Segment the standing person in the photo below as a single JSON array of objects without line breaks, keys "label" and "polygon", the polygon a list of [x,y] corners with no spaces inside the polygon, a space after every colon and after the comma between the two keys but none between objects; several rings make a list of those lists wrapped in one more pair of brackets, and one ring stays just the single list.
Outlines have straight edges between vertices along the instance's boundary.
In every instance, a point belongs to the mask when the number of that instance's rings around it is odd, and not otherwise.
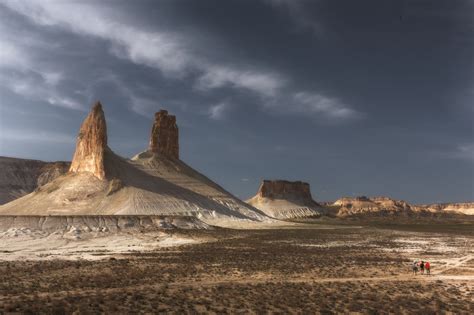
[{"label": "standing person", "polygon": [[427,260],[427,263],[426,261],[424,267],[428,276],[429,274],[430,276],[430,264]]},{"label": "standing person", "polygon": [[414,261],[412,267],[413,274],[416,275],[418,271],[418,265],[416,261]]},{"label": "standing person", "polygon": [[424,274],[424,261],[421,261],[420,264],[420,273],[423,274]]}]

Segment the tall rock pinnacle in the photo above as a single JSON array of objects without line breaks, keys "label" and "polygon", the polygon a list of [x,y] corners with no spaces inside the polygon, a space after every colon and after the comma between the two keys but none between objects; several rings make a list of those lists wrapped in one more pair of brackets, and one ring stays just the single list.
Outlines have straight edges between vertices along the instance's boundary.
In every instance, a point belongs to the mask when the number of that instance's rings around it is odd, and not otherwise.
[{"label": "tall rock pinnacle", "polygon": [[149,150],[153,152],[162,154],[168,157],[179,159],[179,138],[178,127],[176,123],[176,117],[173,115],[168,115],[168,112],[165,110],[161,110],[155,114],[155,118],[151,133],[150,143],[149,146]]},{"label": "tall rock pinnacle", "polygon": [[89,172],[100,179],[105,179],[104,154],[107,147],[107,134],[105,116],[100,102],[99,101],[94,104],[91,111],[81,125],[77,139],[76,148],[69,172],[79,173],[84,172]]}]

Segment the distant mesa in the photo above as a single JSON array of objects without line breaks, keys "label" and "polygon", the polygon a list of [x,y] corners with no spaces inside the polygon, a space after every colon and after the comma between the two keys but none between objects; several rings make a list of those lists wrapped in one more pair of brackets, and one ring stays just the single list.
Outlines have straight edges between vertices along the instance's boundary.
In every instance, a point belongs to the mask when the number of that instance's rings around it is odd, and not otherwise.
[{"label": "distant mesa", "polygon": [[76,148],[69,172],[76,173],[86,172],[91,173],[99,179],[105,179],[106,175],[104,161],[105,151],[108,149],[107,144],[107,130],[104,112],[102,108],[102,104],[98,101],[94,105],[91,111],[82,124],[77,139]]},{"label": "distant mesa", "polygon": [[293,182],[284,180],[264,180],[261,185],[256,195],[246,202],[260,210],[266,214],[274,218],[281,219],[288,219],[308,217],[317,217],[324,213],[324,208],[312,199],[309,183],[298,181]]},{"label": "distant mesa", "polygon": [[286,198],[295,199],[311,199],[310,185],[307,183],[299,181],[294,181],[294,182],[283,180],[263,180],[258,192],[257,191],[257,195],[263,198],[282,199]]},{"label": "distant mesa", "polygon": [[441,203],[435,204],[419,205],[415,206],[419,208],[425,209],[430,212],[439,213],[439,212],[444,213],[455,213],[467,215],[474,215],[474,202],[465,202],[463,203]]},{"label": "distant mesa", "polygon": [[172,158],[179,159],[179,134],[178,127],[176,123],[176,117],[173,115],[168,115],[168,111],[164,110],[160,110],[159,112],[155,113],[155,118],[152,129],[151,134],[149,148],[151,152],[163,154],[165,156]]},{"label": "distant mesa", "polygon": [[[388,197],[372,197],[361,196],[357,197],[345,197],[338,200],[328,207],[331,211],[328,212],[339,217],[360,217],[375,216],[379,217],[388,216],[425,216],[459,214],[468,214],[461,211],[455,211],[451,212],[447,211],[441,206],[437,207],[433,205],[430,207],[426,205],[411,205],[405,201],[393,199]],[[459,208],[463,208],[460,205]]]}]

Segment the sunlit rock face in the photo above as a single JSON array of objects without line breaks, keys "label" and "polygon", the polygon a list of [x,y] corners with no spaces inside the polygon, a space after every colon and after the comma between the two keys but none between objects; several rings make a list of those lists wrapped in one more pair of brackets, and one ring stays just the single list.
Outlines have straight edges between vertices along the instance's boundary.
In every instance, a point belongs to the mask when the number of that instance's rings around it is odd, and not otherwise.
[{"label": "sunlit rock face", "polygon": [[406,202],[402,200],[397,200],[387,197],[372,197],[361,196],[357,197],[345,197],[334,202],[333,206],[339,207],[338,216],[342,217],[354,215],[367,214],[377,215],[400,214],[407,215],[416,211]]},{"label": "sunlit rock face", "polygon": [[178,127],[176,123],[176,117],[173,115],[169,115],[166,110],[161,110],[155,114],[155,118],[151,133],[151,135],[149,147],[149,151],[162,154],[167,157],[179,159],[179,136]]},{"label": "sunlit rock face", "polygon": [[474,202],[466,202],[462,203],[443,203],[423,205],[422,205],[417,206],[423,208],[428,211],[438,213],[459,213],[467,215],[474,215]]},{"label": "sunlit rock face", "polygon": [[79,134],[77,139],[76,148],[69,172],[78,173],[89,172],[101,180],[106,178],[104,163],[105,150],[107,149],[107,132],[105,116],[100,102],[96,102],[91,111],[82,124],[80,128]]}]

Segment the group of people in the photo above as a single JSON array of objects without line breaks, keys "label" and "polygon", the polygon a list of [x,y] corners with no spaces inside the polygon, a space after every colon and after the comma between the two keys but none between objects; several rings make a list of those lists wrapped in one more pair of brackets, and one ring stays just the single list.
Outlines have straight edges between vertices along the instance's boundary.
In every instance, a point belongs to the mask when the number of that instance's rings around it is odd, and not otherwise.
[{"label": "group of people", "polygon": [[414,261],[412,266],[413,274],[416,275],[419,270],[421,274],[425,274],[425,270],[427,275],[430,275],[430,271],[431,267],[429,262],[427,261]]}]

